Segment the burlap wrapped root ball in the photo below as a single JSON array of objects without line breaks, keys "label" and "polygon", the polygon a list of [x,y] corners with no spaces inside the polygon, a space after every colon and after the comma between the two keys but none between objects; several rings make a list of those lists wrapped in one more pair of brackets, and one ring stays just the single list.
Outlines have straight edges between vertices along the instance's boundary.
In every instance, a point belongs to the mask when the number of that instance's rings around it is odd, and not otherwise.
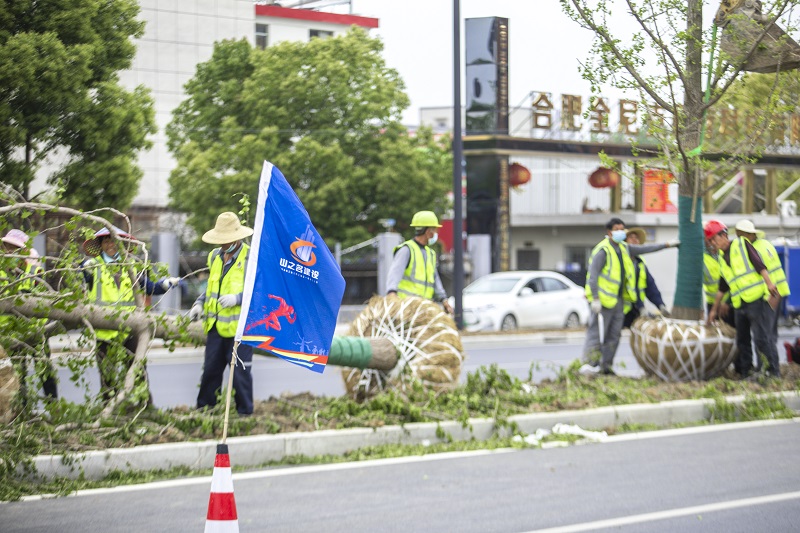
[{"label": "burlap wrapped root ball", "polygon": [[14,400],[20,389],[20,385],[18,377],[10,359],[1,345],[0,348],[0,423],[8,423],[14,418],[15,414],[13,409],[14,405]]},{"label": "burlap wrapped root ball", "polygon": [[464,357],[460,335],[452,318],[437,304],[425,299],[413,297],[406,298],[374,296],[350,326],[349,336],[388,338],[397,349],[399,355],[396,367],[388,372],[373,369],[343,368],[342,373],[348,393],[355,398],[363,398],[389,388],[405,388],[411,381],[417,381],[430,388],[437,390],[454,388],[458,382]]},{"label": "burlap wrapped root ball", "polygon": [[631,326],[631,346],[636,360],[647,373],[666,381],[708,380],[720,375],[733,361],[737,353],[734,328],[723,322],[718,322],[708,326],[704,322],[672,319],[661,317],[639,317]]}]

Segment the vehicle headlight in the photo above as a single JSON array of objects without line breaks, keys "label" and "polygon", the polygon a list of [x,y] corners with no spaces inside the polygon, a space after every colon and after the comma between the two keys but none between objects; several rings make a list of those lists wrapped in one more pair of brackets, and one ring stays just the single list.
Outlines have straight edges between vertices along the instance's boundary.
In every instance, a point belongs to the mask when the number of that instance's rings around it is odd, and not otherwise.
[{"label": "vehicle headlight", "polygon": [[480,313],[487,312],[493,310],[496,306],[493,304],[489,304],[475,308],[475,312]]}]

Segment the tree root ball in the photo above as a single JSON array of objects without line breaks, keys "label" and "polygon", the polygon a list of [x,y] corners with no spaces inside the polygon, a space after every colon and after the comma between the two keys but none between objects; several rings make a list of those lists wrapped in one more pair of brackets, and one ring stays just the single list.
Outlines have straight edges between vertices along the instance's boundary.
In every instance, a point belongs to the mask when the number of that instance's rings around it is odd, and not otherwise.
[{"label": "tree root ball", "polygon": [[381,337],[389,339],[399,352],[398,364],[389,372],[372,369],[343,368],[342,373],[348,394],[357,399],[363,399],[389,387],[403,389],[414,380],[433,390],[451,389],[458,384],[464,355],[460,335],[452,318],[437,304],[425,299],[413,297],[405,298],[373,296],[361,313],[350,325],[349,335],[363,337]]},{"label": "tree root ball", "polygon": [[662,317],[640,317],[631,326],[631,346],[635,357],[640,366],[649,374],[670,382],[678,381],[707,380],[720,375],[733,361],[737,353],[734,329],[721,321],[708,326],[703,322],[671,319]]},{"label": "tree root ball", "polygon": [[11,361],[4,349],[0,345],[0,423],[7,424],[15,417],[14,408],[14,400],[19,391],[20,385],[19,380]]}]

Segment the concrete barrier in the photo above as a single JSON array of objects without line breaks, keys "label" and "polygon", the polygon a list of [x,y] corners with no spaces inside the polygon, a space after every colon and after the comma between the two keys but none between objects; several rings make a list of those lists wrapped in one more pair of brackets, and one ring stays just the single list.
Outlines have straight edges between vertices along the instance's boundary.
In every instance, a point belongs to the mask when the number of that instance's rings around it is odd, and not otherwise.
[{"label": "concrete barrier", "polygon": [[[419,423],[375,428],[360,428],[238,437],[232,437],[227,440],[233,464],[237,466],[256,466],[294,456],[340,455],[366,447],[390,444],[414,444],[442,442],[446,440],[463,441],[474,439],[482,442],[496,435],[506,436],[510,434],[509,424],[497,424],[494,419],[469,419],[466,427],[460,422]],[[210,469],[214,463],[217,441],[201,441],[138,446],[133,448],[101,450],[69,455],[44,455],[34,458],[34,464],[40,476],[48,478],[58,477],[75,478],[82,474],[88,479],[101,479],[113,471],[134,471],[165,470],[181,466],[193,469]],[[508,418],[508,423],[513,423],[524,433],[532,433],[539,429],[550,429],[558,423],[575,424],[585,429],[598,430],[618,427],[623,424],[651,424],[661,427],[701,422],[709,420],[714,401],[709,399],[671,401],[652,404],[636,404],[581,410],[516,415]],[[796,392],[785,392],[757,396],[762,397],[780,397],[788,408],[800,412],[800,395]],[[743,396],[726,397],[728,404],[740,405],[746,400]]]}]

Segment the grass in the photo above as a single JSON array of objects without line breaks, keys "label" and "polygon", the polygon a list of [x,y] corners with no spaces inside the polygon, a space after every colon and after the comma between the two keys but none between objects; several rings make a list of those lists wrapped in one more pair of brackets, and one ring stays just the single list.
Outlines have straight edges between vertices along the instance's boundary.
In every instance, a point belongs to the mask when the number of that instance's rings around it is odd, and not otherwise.
[{"label": "grass", "polygon": [[[514,377],[495,365],[481,368],[468,376],[466,383],[449,392],[434,392],[414,385],[403,391],[388,391],[361,403],[347,398],[321,398],[306,394],[276,397],[258,402],[253,416],[241,417],[232,413],[228,435],[233,436],[405,424],[415,422],[459,421],[466,426],[469,418],[494,418],[499,426],[509,428],[509,436],[498,436],[487,441],[454,441],[441,428],[437,435],[441,442],[424,445],[392,445],[363,448],[343,456],[295,457],[263,466],[328,463],[443,452],[528,446],[512,440],[517,430],[507,419],[518,414],[684,399],[713,398],[711,423],[790,417],[796,415],[777,398],[757,398],[758,393],[800,390],[800,366],[793,365],[783,370],[784,379],[760,383],[734,380],[727,376],[705,382],[667,383],[655,379],[579,375],[577,363],[563,369],[554,380],[534,384]],[[30,459],[37,454],[76,454],[90,450],[158,443],[218,439],[222,432],[223,406],[203,413],[187,408],[165,410],[145,409],[96,424],[97,415],[103,405],[79,405],[61,401],[49,403],[41,413],[25,413],[0,431],[0,500],[14,500],[29,494],[66,494],[79,489],[137,483],[169,478],[210,474],[211,470],[191,472],[184,468],[156,472],[114,473],[101,481],[38,479],[30,468]],[[614,428],[600,428],[612,433],[656,429],[648,425],[625,425]],[[723,401],[727,395],[743,395],[747,399],[738,407]],[[547,436],[543,441],[561,440],[574,441],[577,436]]]}]

